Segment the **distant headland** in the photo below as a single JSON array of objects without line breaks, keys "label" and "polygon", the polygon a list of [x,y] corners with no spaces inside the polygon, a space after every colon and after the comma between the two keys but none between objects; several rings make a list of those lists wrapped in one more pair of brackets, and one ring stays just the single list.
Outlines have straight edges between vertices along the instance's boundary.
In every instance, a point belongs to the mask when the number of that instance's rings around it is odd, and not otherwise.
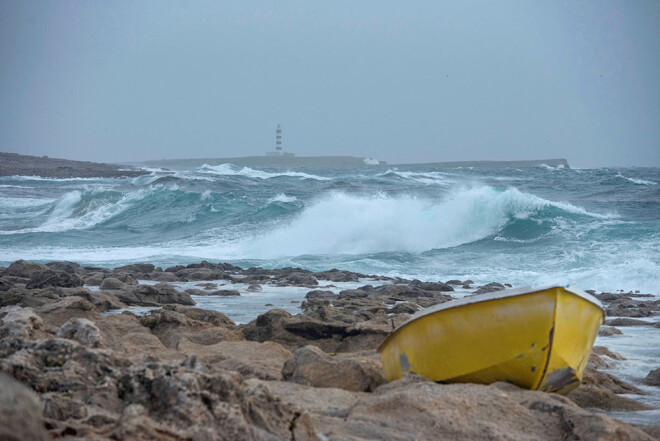
[{"label": "distant headland", "polygon": [[0,176],[37,176],[51,178],[90,178],[99,177],[104,178],[127,177],[134,177],[149,173],[148,172],[114,164],[99,163],[86,161],[81,161],[53,158],[46,156],[41,157],[0,152]]},{"label": "distant headland", "polygon": [[131,163],[132,165],[149,167],[198,167],[204,164],[213,165],[228,163],[243,167],[288,168],[355,168],[367,166],[374,167],[428,167],[449,168],[466,167],[489,168],[524,168],[548,166],[555,168],[571,168],[565,158],[553,159],[510,161],[464,161],[390,164],[370,158],[347,156],[312,156],[308,157],[296,156],[247,156],[245,157],[223,158],[199,158],[154,160],[137,163]]},{"label": "distant headland", "polygon": [[421,167],[454,168],[462,167],[491,168],[524,168],[548,166],[555,168],[570,168],[567,159],[555,159],[512,161],[467,161],[397,164],[390,164],[370,158],[347,156],[315,156],[311,157],[293,156],[253,156],[229,158],[207,158],[169,159],[117,164],[101,163],[24,155],[0,152],[0,176],[37,176],[53,178],[87,178],[96,177],[107,178],[139,176],[150,172],[137,168],[144,167],[179,168],[198,167],[204,164],[215,165],[230,163],[240,167],[285,168],[325,168],[396,167],[416,168]]}]

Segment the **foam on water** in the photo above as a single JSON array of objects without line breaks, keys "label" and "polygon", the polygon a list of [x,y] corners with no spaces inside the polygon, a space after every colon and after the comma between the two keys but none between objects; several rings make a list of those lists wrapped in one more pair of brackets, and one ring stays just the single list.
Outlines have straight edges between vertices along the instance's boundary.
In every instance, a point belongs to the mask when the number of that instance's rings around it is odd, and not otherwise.
[{"label": "foam on water", "polygon": [[273,173],[257,170],[247,167],[238,167],[232,164],[223,164],[212,166],[204,163],[198,170],[204,173],[210,173],[220,175],[225,175],[242,176],[250,178],[263,179],[269,179],[277,177],[295,177],[303,179],[330,180],[330,178],[315,175],[306,173],[289,171],[277,173]]},{"label": "foam on water", "polygon": [[657,185],[658,183],[654,181],[650,181],[641,179],[632,178],[624,176],[620,173],[619,173],[615,176],[622,179],[623,179],[638,185]]},{"label": "foam on water", "polygon": [[294,202],[298,200],[295,196],[289,196],[283,193],[280,193],[268,200],[268,204],[278,202],[285,203],[289,203]]}]

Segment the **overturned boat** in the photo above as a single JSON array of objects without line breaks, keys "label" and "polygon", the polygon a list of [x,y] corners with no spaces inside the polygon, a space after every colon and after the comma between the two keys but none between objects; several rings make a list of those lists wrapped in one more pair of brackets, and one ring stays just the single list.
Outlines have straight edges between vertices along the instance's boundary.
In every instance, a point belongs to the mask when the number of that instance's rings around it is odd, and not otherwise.
[{"label": "overturned boat", "polygon": [[416,373],[438,382],[467,382],[487,384],[498,381],[506,381],[528,389],[565,393],[579,385],[594,342],[604,318],[603,306],[595,297],[578,289],[566,286],[551,286],[537,289],[526,287],[506,290],[449,301],[420,311],[393,331],[379,347],[385,376],[390,381],[401,378],[404,372]]}]

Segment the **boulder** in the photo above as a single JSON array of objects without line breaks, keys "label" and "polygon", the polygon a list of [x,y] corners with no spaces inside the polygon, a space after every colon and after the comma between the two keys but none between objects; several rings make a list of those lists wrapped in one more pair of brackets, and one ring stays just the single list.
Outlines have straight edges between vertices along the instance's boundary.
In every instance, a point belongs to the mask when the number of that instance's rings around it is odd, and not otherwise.
[{"label": "boulder", "polygon": [[[227,372],[205,373],[186,368],[152,363],[148,365],[131,368],[121,377],[121,394],[131,410],[131,416],[121,416],[129,420],[121,423],[121,428],[130,427],[138,433],[123,431],[116,434],[116,439],[124,439],[130,432],[135,439],[175,439],[219,441],[241,440],[316,439],[311,424],[292,409],[273,397],[267,388],[259,385],[251,387],[245,384],[239,374]],[[144,432],[151,427],[151,432]]]},{"label": "boulder", "polygon": [[121,290],[126,288],[126,284],[118,279],[113,277],[108,277],[103,279],[99,287],[100,290]]},{"label": "boulder", "polygon": [[5,278],[0,278],[0,292],[4,292],[8,291],[15,286],[14,285],[14,284],[8,280],[4,279]]},{"label": "boulder", "polygon": [[173,303],[187,305],[192,305],[196,304],[189,294],[177,290],[167,283],[162,282],[155,285],[124,285],[121,289],[111,290],[106,290],[111,294],[127,305],[154,306]]},{"label": "boulder", "polygon": [[47,267],[54,270],[61,271],[71,274],[77,274],[82,272],[82,268],[78,263],[65,261],[53,261],[55,262],[50,262],[46,264]]},{"label": "boulder", "polygon": [[62,271],[46,269],[46,270],[35,272],[25,287],[28,289],[36,289],[50,287],[78,287],[84,285],[84,280],[76,274],[72,274]]},{"label": "boulder", "polygon": [[616,327],[629,326],[653,326],[653,322],[646,321],[632,318],[616,318],[614,319],[610,319],[605,321],[605,325],[610,326]]},{"label": "boulder", "polygon": [[645,377],[644,382],[645,384],[653,386],[660,386],[660,367],[649,372],[649,374]]},{"label": "boulder", "polygon": [[4,272],[3,276],[10,276],[31,279],[36,273],[44,271],[49,271],[49,268],[45,265],[37,263],[24,261],[25,260],[19,260],[12,263]]},{"label": "boulder", "polygon": [[319,280],[327,280],[333,282],[358,282],[360,278],[366,278],[367,276],[363,274],[355,273],[349,271],[345,271],[337,269],[332,269],[327,271],[319,272],[314,273],[314,277]]},{"label": "boulder", "polygon": [[308,300],[329,300],[327,301],[335,300],[339,297],[331,291],[325,290],[314,290],[308,292],[305,297]]},{"label": "boulder", "polygon": [[276,279],[277,284],[281,286],[287,286],[291,285],[298,286],[317,286],[318,282],[312,274],[304,272],[294,272],[289,274],[284,277]]},{"label": "boulder", "polygon": [[185,339],[180,339],[176,349],[188,356],[195,355],[207,366],[214,369],[221,368],[238,372],[246,378],[253,377],[268,380],[281,380],[284,363],[292,356],[291,352],[275,342],[266,342],[262,343],[250,341],[225,341],[210,345],[200,345]]},{"label": "boulder", "polygon": [[74,296],[72,297],[64,297],[57,301],[43,305],[35,309],[35,312],[41,316],[46,327],[55,327],[59,328],[63,324],[72,318],[85,318],[94,321],[101,316],[93,304],[80,297]]},{"label": "boulder", "polygon": [[240,292],[237,290],[217,290],[215,291],[209,292],[205,292],[204,296],[205,295],[214,296],[240,296]]},{"label": "boulder", "polygon": [[309,345],[295,351],[292,358],[285,363],[282,372],[283,379],[315,387],[327,387],[344,389],[350,391],[372,391],[381,384],[385,383],[380,362],[375,357],[344,356],[338,355],[330,356],[317,347]]},{"label": "boulder", "polygon": [[127,306],[121,302],[114,296],[106,292],[92,291],[90,289],[82,287],[78,287],[76,288],[58,288],[58,294],[62,297],[80,297],[90,302],[101,312],[124,308]]},{"label": "boulder", "polygon": [[247,291],[254,292],[261,292],[262,290],[262,289],[261,285],[257,284],[251,284],[247,287]]},{"label": "boulder", "polygon": [[619,335],[623,334],[623,332],[617,328],[608,326],[603,326],[599,331],[598,335],[601,336],[606,336]]},{"label": "boulder", "polygon": [[92,347],[97,347],[102,346],[102,340],[100,332],[94,323],[87,319],[81,318],[72,318],[62,325],[56,336],[58,337],[75,340],[84,345]]},{"label": "boulder", "polygon": [[506,287],[502,284],[495,282],[494,282],[478,287],[478,289],[472,294],[483,294],[497,291],[506,289]]},{"label": "boulder", "polygon": [[26,387],[0,372],[0,440],[7,441],[45,441],[50,439],[45,429],[40,402],[37,396]]},{"label": "boulder", "polygon": [[133,274],[150,273],[154,271],[155,267],[153,264],[136,263],[138,264],[133,264],[121,266],[114,269],[114,272],[121,272]]},{"label": "boulder", "polygon": [[46,338],[49,336],[45,329],[41,317],[34,313],[33,309],[27,308],[23,308],[19,306],[8,306],[0,309],[0,340],[7,337],[26,340],[32,340]]}]

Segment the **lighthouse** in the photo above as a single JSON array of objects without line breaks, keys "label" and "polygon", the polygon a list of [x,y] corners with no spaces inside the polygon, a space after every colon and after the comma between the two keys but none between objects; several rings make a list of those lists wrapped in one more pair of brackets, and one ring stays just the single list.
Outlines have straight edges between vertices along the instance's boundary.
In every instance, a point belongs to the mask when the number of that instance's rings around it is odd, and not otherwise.
[{"label": "lighthouse", "polygon": [[282,150],[282,132],[280,124],[277,125],[276,134],[276,151],[281,152]]},{"label": "lighthouse", "polygon": [[296,154],[283,151],[282,146],[282,130],[280,124],[278,124],[276,129],[275,138],[275,151],[267,151],[266,154],[268,156],[285,156],[292,157]]}]

